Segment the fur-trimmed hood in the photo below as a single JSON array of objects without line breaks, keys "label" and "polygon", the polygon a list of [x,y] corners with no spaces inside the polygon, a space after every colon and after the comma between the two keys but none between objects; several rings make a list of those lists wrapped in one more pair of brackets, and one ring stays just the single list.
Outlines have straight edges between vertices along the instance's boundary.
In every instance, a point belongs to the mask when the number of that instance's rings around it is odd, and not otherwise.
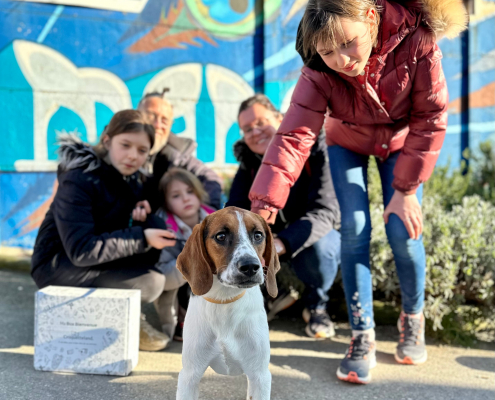
[{"label": "fur-trimmed hood", "polygon": [[[83,167],[83,172],[85,173],[93,171],[106,164],[105,162],[106,158],[101,158],[92,146],[85,143],[77,136],[73,134],[61,134],[58,139],[59,148],[57,152],[59,156],[59,161],[58,174]],[[147,170],[149,167],[149,159],[145,165],[138,170],[142,179],[149,178],[150,174]]]},{"label": "fur-trimmed hood", "polygon": [[378,40],[375,50],[379,54],[384,55],[391,52],[405,40],[412,35],[416,35],[420,32],[424,37],[429,30],[432,34],[430,38],[425,38],[424,45],[438,40],[443,37],[453,38],[466,28],[468,20],[468,15],[461,0],[396,0],[392,1],[384,0],[376,0],[376,3],[379,8],[381,17]]},{"label": "fur-trimmed hood", "polygon": [[243,138],[234,143],[233,152],[236,159],[243,167],[253,167],[253,166],[257,169],[261,164],[262,156],[256,154],[251,150],[249,148],[245,142]]},{"label": "fur-trimmed hood", "polygon": [[64,134],[59,136],[58,144],[60,145],[58,152],[60,161],[59,166],[59,173],[79,168],[84,168],[84,172],[90,172],[101,166],[101,160],[97,155],[93,147],[86,144],[78,137],[72,134]]},{"label": "fur-trimmed hood", "polygon": [[469,21],[469,16],[461,0],[394,0],[394,2],[402,5],[406,8],[412,10],[416,10],[422,14],[424,23],[429,26],[432,31],[436,36],[437,40],[443,37],[451,39],[459,35],[462,31],[466,29]]},{"label": "fur-trimmed hood", "polygon": [[[394,50],[406,37],[414,32],[422,25],[430,30],[437,41],[443,37],[451,39],[457,36],[467,28],[469,16],[461,0],[375,0],[381,16],[380,31],[378,38],[378,52],[385,54]],[[300,22],[297,34],[296,49],[300,54],[304,63],[308,67],[317,71],[329,72],[329,69],[318,54],[308,59],[302,50],[302,34]]]}]

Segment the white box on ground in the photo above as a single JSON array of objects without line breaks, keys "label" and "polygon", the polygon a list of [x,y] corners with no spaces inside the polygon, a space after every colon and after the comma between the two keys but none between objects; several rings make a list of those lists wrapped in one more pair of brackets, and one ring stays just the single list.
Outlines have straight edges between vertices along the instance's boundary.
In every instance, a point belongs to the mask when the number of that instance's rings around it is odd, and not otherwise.
[{"label": "white box on ground", "polygon": [[103,289],[50,286],[36,292],[35,299],[34,368],[43,371],[56,371],[125,376],[129,374],[138,363],[139,345],[140,306],[140,290]]}]

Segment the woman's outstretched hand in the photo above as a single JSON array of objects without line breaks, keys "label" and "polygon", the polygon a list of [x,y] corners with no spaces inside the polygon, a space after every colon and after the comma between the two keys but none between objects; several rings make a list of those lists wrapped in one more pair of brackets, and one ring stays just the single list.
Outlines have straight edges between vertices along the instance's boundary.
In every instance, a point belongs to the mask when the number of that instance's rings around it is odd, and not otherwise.
[{"label": "woman's outstretched hand", "polygon": [[276,220],[277,212],[269,211],[264,209],[253,207],[252,206],[251,211],[251,212],[255,213],[261,216],[267,223],[268,224],[274,224]]},{"label": "woman's outstretched hand", "polygon": [[160,250],[166,247],[173,247],[176,243],[176,237],[175,233],[167,230],[159,229],[153,229],[149,228],[144,230],[144,234],[148,244],[153,247]]},{"label": "woman's outstretched hand", "polygon": [[407,195],[404,193],[396,190],[392,197],[392,198],[385,210],[383,216],[386,225],[388,223],[389,215],[393,213],[397,215],[403,222],[410,237],[417,240],[423,231],[423,220],[421,206],[415,194]]},{"label": "woman's outstretched hand", "polygon": [[138,201],[133,211],[132,212],[132,219],[135,221],[139,221],[143,222],[147,220],[147,215],[151,213],[151,208],[149,202],[147,201],[148,200]]}]

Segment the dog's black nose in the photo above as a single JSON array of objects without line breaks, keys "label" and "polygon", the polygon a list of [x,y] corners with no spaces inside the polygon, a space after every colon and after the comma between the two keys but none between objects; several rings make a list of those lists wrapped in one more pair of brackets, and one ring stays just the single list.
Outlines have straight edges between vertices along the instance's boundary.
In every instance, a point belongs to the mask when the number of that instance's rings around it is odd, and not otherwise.
[{"label": "dog's black nose", "polygon": [[249,277],[250,277],[256,274],[260,267],[260,264],[258,260],[250,257],[250,258],[241,259],[238,264],[238,268],[240,272]]}]

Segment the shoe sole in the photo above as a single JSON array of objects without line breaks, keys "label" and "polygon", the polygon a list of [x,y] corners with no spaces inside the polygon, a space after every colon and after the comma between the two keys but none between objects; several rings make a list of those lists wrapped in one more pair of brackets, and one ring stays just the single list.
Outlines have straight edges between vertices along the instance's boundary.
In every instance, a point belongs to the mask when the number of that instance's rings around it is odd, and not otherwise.
[{"label": "shoe sole", "polygon": [[[371,379],[371,374],[366,375],[368,377],[360,378],[355,371],[350,371],[347,375],[341,372],[339,367],[337,370],[337,376],[339,380],[345,381],[351,383],[362,384],[366,384],[370,383]],[[370,361],[369,369],[371,369],[375,368],[377,364],[376,359],[376,357],[373,357]]]},{"label": "shoe sole", "polygon": [[316,334],[311,331],[309,325],[307,325],[305,329],[305,333],[310,337],[316,339],[326,339],[331,338],[335,336],[335,331],[328,333],[321,331],[316,333]]},{"label": "shoe sole", "polygon": [[[326,333],[321,331],[316,333],[316,334],[311,331],[309,327],[309,325],[307,325],[305,329],[305,333],[310,337],[316,339],[326,339],[331,338],[335,336],[335,330],[333,330],[329,333]],[[308,324],[310,319],[310,314],[305,307],[302,314],[302,317],[306,324]]]},{"label": "shoe sole", "polygon": [[341,372],[339,367],[337,373],[337,375],[338,379],[347,382],[357,384],[366,384],[370,383],[371,379],[371,374],[367,374],[369,376],[362,378],[359,377],[356,372],[352,371],[350,371],[347,375]]},{"label": "shoe sole", "polygon": [[142,347],[140,345],[139,350],[142,351],[146,351],[150,352],[159,351],[164,349],[168,346],[168,342],[165,346],[155,347],[146,347],[148,348]]},{"label": "shoe sole", "polygon": [[421,358],[417,360],[414,360],[408,356],[405,357],[401,359],[398,355],[397,352],[394,356],[397,363],[404,365],[419,365],[425,363],[427,360],[427,354],[425,351],[425,355]]},{"label": "shoe sole", "polygon": [[[425,355],[421,358],[418,360],[414,360],[408,356],[405,357],[401,359],[396,352],[394,356],[397,363],[404,365],[419,365],[425,363],[427,360],[427,353],[425,350]],[[397,327],[400,334],[402,331],[401,329],[400,318],[397,322]]]}]

